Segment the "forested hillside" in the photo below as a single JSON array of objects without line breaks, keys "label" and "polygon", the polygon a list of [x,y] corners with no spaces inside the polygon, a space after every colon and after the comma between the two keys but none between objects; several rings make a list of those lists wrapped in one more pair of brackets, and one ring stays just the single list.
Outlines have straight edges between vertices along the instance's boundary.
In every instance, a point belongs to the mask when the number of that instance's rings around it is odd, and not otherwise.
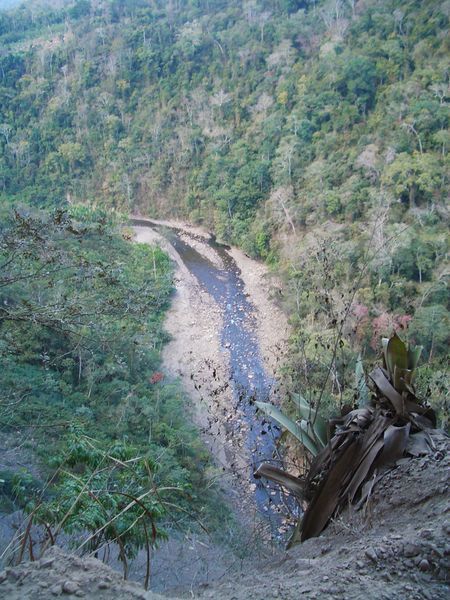
[{"label": "forested hillside", "polygon": [[158,216],[180,217],[213,229],[221,239],[239,245],[248,253],[266,260],[283,274],[286,284],[282,299],[296,330],[292,344],[292,386],[321,390],[326,380],[328,401],[341,403],[352,396],[346,389],[358,351],[370,361],[381,335],[400,327],[426,348],[423,391],[439,397],[445,415],[445,398],[440,390],[449,326],[446,279],[449,118],[448,27],[450,3],[433,0],[312,0],[244,1],[233,0],[109,1],[79,0],[47,9],[33,3],[0,15],[0,145],[0,181],[2,203],[26,202],[37,208],[81,203]]},{"label": "forested hillside", "polygon": [[[10,215],[0,210],[0,436],[3,454],[0,469],[0,515],[21,509],[30,515],[9,549],[14,553],[19,537],[24,545],[17,556],[22,557],[26,545],[32,558],[40,539],[39,530],[31,532],[31,524],[43,526],[53,544],[61,532],[84,537],[83,547],[95,551],[115,541],[126,576],[129,562],[139,550],[159,542],[174,525],[185,530],[195,527],[199,517],[214,528],[217,523],[214,513],[221,504],[212,477],[210,457],[189,419],[180,385],[165,378],[161,370],[161,350],[168,337],[161,327],[172,290],[173,268],[168,256],[159,248],[134,243],[117,232],[122,221],[107,213],[78,207],[69,212],[58,209],[38,216],[22,209]],[[9,541],[1,530],[0,543],[2,553]]]}]

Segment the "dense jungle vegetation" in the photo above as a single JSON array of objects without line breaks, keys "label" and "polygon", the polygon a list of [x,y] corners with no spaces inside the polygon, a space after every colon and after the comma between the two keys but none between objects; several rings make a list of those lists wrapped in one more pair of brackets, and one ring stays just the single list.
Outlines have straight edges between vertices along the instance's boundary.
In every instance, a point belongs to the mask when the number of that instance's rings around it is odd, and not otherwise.
[{"label": "dense jungle vegetation", "polygon": [[[53,4],[51,9],[32,3],[0,15],[0,146],[0,184],[2,203],[26,202],[39,208],[78,202],[157,216],[182,217],[214,229],[220,237],[271,263],[283,272],[288,289],[284,300],[298,334],[293,343],[294,371],[318,372],[307,384],[313,387],[323,378],[325,367],[317,360],[316,343],[321,347],[321,363],[327,363],[331,332],[345,313],[347,335],[341,363],[333,365],[331,396],[344,387],[337,373],[361,350],[369,358],[381,334],[409,325],[409,335],[423,343],[436,378],[427,378],[435,388],[443,373],[438,361],[445,351],[449,332],[446,278],[448,155],[449,139],[448,2],[403,0],[325,1],[289,0],[267,1],[181,0],[166,2],[136,0],[80,1]],[[351,309],[346,311],[341,295],[352,296]]]},{"label": "dense jungle vegetation", "polygon": [[[0,14],[0,198],[3,208],[25,204],[36,210],[81,206],[190,220],[214,230],[219,237],[270,263],[285,279],[281,300],[293,323],[290,366],[285,372],[293,389],[322,400],[327,409],[351,401],[354,364],[359,352],[367,362],[373,361],[380,337],[396,329],[423,346],[426,361],[418,376],[419,392],[432,398],[445,424],[448,412],[444,363],[450,330],[448,306],[448,176],[449,120],[448,22],[450,3],[434,0],[125,0],[80,0],[46,6],[33,2]],[[136,413],[163,410],[155,401],[156,390],[139,382],[157,369],[161,311],[170,287],[165,277],[153,320],[142,333],[126,319],[124,333],[114,337],[113,348],[84,350],[63,333],[45,342],[46,323],[7,322],[1,329],[6,366],[2,374],[26,394],[29,379],[37,378],[32,410],[43,418],[50,418],[49,396],[64,420],[75,411],[79,419],[114,420],[124,436]],[[111,247],[134,286],[145,285],[139,255],[150,252],[116,240]],[[133,336],[151,334],[157,354],[137,358]],[[86,243],[86,250],[102,263],[111,250]],[[99,306],[96,327],[121,328],[121,320],[109,325]],[[178,470],[186,467],[176,448],[168,454]],[[160,254],[155,259],[157,273],[165,273],[168,265]],[[91,304],[83,284],[77,289],[75,272],[71,286]],[[157,424],[156,444],[171,433]],[[58,343],[70,354],[55,364]],[[127,419],[117,418],[120,410],[130,411]],[[113,395],[114,403],[100,401]]]},{"label": "dense jungle vegetation", "polygon": [[[135,244],[119,235],[117,217],[109,213],[74,207],[69,213],[60,209],[39,216],[21,209],[10,216],[3,211],[0,232],[0,423],[3,447],[14,449],[15,462],[0,471],[0,499],[2,511],[24,507],[32,515],[34,523],[44,523],[54,538],[59,531],[92,535],[89,547],[94,550],[115,539],[120,545],[120,559],[127,571],[127,561],[139,548],[148,546],[166,535],[165,526],[193,527],[200,517],[205,524],[214,525],[213,510],[217,509],[217,492],[212,485],[209,457],[188,417],[179,385],[165,380],[160,368],[162,346],[167,339],[161,325],[172,290],[172,266],[167,255],[157,247]],[[129,507],[135,497],[140,503]]]}]

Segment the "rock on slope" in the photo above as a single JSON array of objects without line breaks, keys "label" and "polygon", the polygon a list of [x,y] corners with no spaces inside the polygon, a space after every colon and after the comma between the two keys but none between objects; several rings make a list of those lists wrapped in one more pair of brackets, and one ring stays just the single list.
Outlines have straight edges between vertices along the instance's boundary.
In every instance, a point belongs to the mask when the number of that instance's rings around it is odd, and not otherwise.
[{"label": "rock on slope", "polygon": [[140,585],[130,582],[125,582],[119,573],[114,571],[96,559],[88,557],[81,558],[69,554],[56,547],[51,547],[40,560],[33,562],[28,562],[6,569],[0,576],[0,598],[11,600],[45,600],[60,597],[81,597],[91,600],[108,600],[112,598],[122,598],[128,600],[154,600],[163,599],[159,595],[144,591]]},{"label": "rock on slope", "polygon": [[[290,550],[278,564],[267,565],[194,592],[194,597],[236,600],[323,598],[361,600],[370,598],[392,600],[417,599],[442,600],[449,598],[450,524],[448,490],[448,475],[450,463],[449,440],[437,433],[434,437],[436,447],[433,455],[415,459],[404,459],[377,484],[369,501],[361,511],[346,514],[332,523],[322,535]],[[63,596],[84,597],[88,599],[139,598],[155,599],[163,597],[142,590],[138,585],[122,581],[119,575],[95,559],[70,556],[52,547],[41,560],[9,568],[0,575],[0,598],[37,600]],[[191,589],[185,597],[193,597]]]}]

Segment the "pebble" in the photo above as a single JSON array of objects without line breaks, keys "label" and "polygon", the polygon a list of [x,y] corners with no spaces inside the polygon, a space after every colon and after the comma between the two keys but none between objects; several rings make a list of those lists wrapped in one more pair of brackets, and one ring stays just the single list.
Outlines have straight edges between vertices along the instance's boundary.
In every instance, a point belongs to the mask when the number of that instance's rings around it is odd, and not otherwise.
[{"label": "pebble", "polygon": [[403,551],[403,555],[408,558],[410,558],[416,556],[420,553],[420,548],[418,545],[411,543],[406,543],[404,546]]},{"label": "pebble", "polygon": [[67,594],[74,594],[78,591],[79,587],[77,583],[72,581],[65,581],[62,587],[62,591]]},{"label": "pebble", "polygon": [[107,581],[100,581],[98,584],[98,588],[101,589],[107,589],[111,586],[110,585]]},{"label": "pebble", "polygon": [[4,571],[0,573],[0,584],[7,580],[7,576],[5,571]]},{"label": "pebble", "polygon": [[7,576],[10,581],[16,581],[20,579],[21,573],[20,571],[16,569],[8,568],[6,571]]},{"label": "pebble", "polygon": [[50,558],[44,558],[40,560],[39,567],[42,568],[49,568],[53,565],[54,561],[54,558]]},{"label": "pebble", "polygon": [[419,563],[419,569],[423,572],[429,571],[430,569],[430,564],[427,559],[422,559]]},{"label": "pebble", "polygon": [[62,592],[62,585],[60,584],[54,584],[50,589],[50,593],[55,596],[57,596],[61,594]]},{"label": "pebble", "polygon": [[373,562],[377,562],[378,556],[374,548],[367,548],[365,552],[366,557],[370,559]]},{"label": "pebble", "polygon": [[430,529],[422,529],[420,533],[420,536],[424,539],[429,540],[433,538],[433,531]]}]

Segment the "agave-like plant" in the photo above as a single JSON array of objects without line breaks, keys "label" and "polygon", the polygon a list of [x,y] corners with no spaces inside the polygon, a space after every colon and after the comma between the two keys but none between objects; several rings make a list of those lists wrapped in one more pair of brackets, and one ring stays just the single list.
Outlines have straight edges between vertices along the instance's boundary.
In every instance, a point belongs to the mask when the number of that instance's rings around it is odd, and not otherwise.
[{"label": "agave-like plant", "polygon": [[370,494],[380,472],[393,464],[407,452],[414,457],[429,452],[433,445],[428,429],[435,427],[436,419],[432,409],[417,399],[413,385],[416,367],[422,351],[420,346],[408,346],[394,333],[390,339],[383,339],[383,354],[384,366],[375,368],[369,375],[372,384],[372,392],[368,389],[360,355],[356,363],[355,375],[359,407],[345,415],[331,420],[336,430],[330,433],[330,440],[326,435],[330,429],[324,421],[302,396],[293,397],[302,418],[299,422],[294,422],[275,407],[266,403],[256,403],[258,407],[292,433],[314,456],[308,473],[302,478],[298,478],[270,465],[261,465],[255,475],[269,478],[289,489],[303,502],[307,500],[308,506],[291,539],[290,544],[319,535],[332,517],[342,511],[349,502],[362,506]]}]

